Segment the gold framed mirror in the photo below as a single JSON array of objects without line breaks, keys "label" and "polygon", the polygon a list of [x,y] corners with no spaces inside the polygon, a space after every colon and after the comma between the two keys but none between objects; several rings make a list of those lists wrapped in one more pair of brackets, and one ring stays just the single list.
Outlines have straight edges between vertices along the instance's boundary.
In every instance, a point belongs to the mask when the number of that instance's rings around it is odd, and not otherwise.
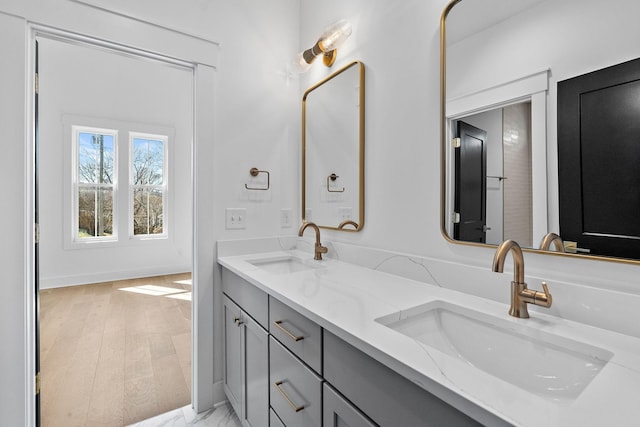
[{"label": "gold framed mirror", "polygon": [[352,232],[361,231],[364,225],[364,130],[365,68],[361,61],[354,61],[307,89],[302,97],[302,222],[313,222],[321,228]]},{"label": "gold framed mirror", "polygon": [[[632,0],[616,0],[609,2],[594,0],[455,0],[446,5],[441,17],[441,228],[446,239],[452,243],[492,247],[511,237],[528,250],[540,251],[544,236],[551,232],[561,235],[561,211],[566,194],[561,194],[566,170],[558,148],[562,147],[565,124],[559,111],[558,87],[568,81],[640,58],[640,46],[635,42],[640,34],[633,17],[640,13],[640,4]],[[484,235],[479,238],[460,230],[461,215],[458,210],[465,202],[459,200],[465,196],[462,183],[469,188],[466,173],[475,174],[474,207],[486,203],[486,212],[477,215],[486,222],[469,226]],[[586,252],[556,253],[554,244],[547,250],[549,254],[639,264],[637,257],[603,252],[566,241],[562,249]],[[474,170],[464,167],[465,155],[455,151],[465,138],[487,148],[484,155],[488,158]],[[524,144],[524,158],[514,165],[509,165],[512,154],[507,153],[517,142]],[[515,215],[523,219],[524,228],[507,229]],[[498,154],[492,157],[491,133],[498,142]],[[626,187],[625,191],[640,194],[640,187]],[[519,199],[509,196],[509,186]],[[611,180],[621,171],[612,170]],[[513,207],[522,208],[516,215]],[[604,141],[613,147],[615,141]]]}]

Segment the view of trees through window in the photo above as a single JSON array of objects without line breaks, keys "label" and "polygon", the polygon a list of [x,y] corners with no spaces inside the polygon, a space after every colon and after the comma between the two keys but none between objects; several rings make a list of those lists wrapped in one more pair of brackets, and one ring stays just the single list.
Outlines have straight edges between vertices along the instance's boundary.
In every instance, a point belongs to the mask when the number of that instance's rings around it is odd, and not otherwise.
[{"label": "view of trees through window", "polygon": [[133,200],[133,235],[151,235],[163,233],[164,202],[164,174],[164,141],[133,136],[132,141],[132,172]]},{"label": "view of trees through window", "polygon": [[[166,234],[165,218],[166,204],[166,164],[167,136],[129,132],[128,167],[119,169],[117,165],[118,139],[116,130],[81,127],[74,127],[76,153],[75,158],[77,178],[75,182],[75,194],[77,205],[77,239],[85,241],[92,239],[109,240],[117,240],[117,233],[115,229],[114,219],[128,213],[129,232],[130,236],[157,236]],[[129,199],[125,206],[116,206],[117,196],[116,182],[129,182]]]},{"label": "view of trees through window", "polygon": [[110,134],[79,132],[78,139],[78,238],[109,236],[113,235],[113,214],[114,206],[113,199],[115,137]]}]

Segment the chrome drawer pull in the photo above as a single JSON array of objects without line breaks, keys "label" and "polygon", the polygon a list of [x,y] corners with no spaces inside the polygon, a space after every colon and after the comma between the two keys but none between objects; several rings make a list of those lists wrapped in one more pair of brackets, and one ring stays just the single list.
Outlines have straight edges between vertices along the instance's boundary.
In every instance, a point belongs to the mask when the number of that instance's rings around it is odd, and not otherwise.
[{"label": "chrome drawer pull", "polygon": [[237,317],[235,317],[234,320],[234,324],[235,322],[237,326],[243,325],[242,324],[245,322],[241,321],[241,318]]},{"label": "chrome drawer pull", "polygon": [[292,401],[287,395],[284,390],[280,387],[283,383],[283,381],[279,381],[274,383],[274,385],[291,407],[296,413],[302,411],[305,407],[304,405],[300,406],[296,406]]},{"label": "chrome drawer pull", "polygon": [[282,321],[280,320],[276,320],[278,321],[274,321],[274,325],[277,327],[294,341],[296,342],[300,341],[304,339],[304,336],[297,336],[292,333],[286,329],[282,326],[281,325]]}]

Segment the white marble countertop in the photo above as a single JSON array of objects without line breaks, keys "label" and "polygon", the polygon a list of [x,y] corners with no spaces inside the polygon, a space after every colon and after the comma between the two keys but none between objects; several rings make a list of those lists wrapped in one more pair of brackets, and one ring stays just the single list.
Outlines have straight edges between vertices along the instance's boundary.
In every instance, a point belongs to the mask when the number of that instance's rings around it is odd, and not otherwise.
[{"label": "white marble countertop", "polygon": [[[483,424],[494,425],[497,418],[511,424],[522,426],[640,426],[640,339],[533,311],[530,319],[518,319],[507,316],[508,305],[335,260],[314,261],[308,252],[292,250],[219,257],[218,263],[306,316],[326,329]],[[573,399],[555,400],[533,393],[502,380],[459,359],[448,355],[378,323],[375,319],[433,301],[444,301],[498,318],[517,329],[526,326],[534,333],[549,334],[603,349],[613,354],[607,364],[579,395]],[[294,256],[319,268],[284,274],[273,274],[247,261],[268,258]]]}]

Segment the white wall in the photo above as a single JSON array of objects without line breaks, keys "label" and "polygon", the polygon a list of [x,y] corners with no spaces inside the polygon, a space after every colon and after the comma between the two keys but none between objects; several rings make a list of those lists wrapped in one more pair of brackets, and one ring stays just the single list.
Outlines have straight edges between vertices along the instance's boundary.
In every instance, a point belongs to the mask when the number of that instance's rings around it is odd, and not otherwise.
[{"label": "white wall", "polygon": [[[129,278],[191,271],[192,192],[191,187],[191,168],[193,75],[192,70],[127,56],[101,49],[44,38],[39,41],[40,127],[40,269],[41,289]],[[119,178],[115,213],[118,241],[112,242],[73,245],[71,186],[72,155],[70,125],[95,126],[120,130],[117,149]],[[130,239],[128,218],[129,208],[128,174],[129,148],[128,131],[169,135],[167,177],[168,181],[167,208],[165,226],[168,232],[167,239]]]}]

